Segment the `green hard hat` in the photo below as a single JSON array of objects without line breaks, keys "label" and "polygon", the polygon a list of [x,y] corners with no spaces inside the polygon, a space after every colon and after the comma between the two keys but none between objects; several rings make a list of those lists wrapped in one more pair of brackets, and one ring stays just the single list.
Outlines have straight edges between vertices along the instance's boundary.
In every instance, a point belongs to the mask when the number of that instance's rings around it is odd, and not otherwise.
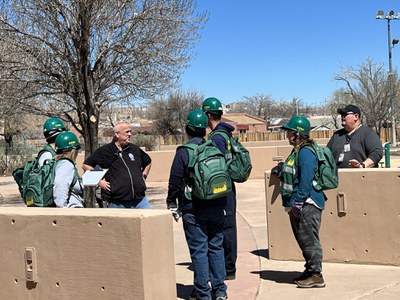
[{"label": "green hard hat", "polygon": [[189,114],[187,116],[187,118],[186,125],[195,127],[196,128],[207,128],[208,124],[208,118],[204,112],[200,109],[199,109],[189,112]]},{"label": "green hard hat", "polygon": [[60,119],[56,118],[48,118],[43,125],[43,133],[46,138],[57,135],[58,134],[61,132],[66,131],[66,129],[63,123]]},{"label": "green hard hat", "polygon": [[80,145],[77,137],[74,133],[67,131],[58,135],[55,141],[55,147],[58,154],[63,152],[72,148],[80,149]]},{"label": "green hard hat", "polygon": [[204,112],[211,111],[223,111],[223,108],[221,102],[217,98],[213,97],[209,97],[204,100],[202,105],[202,109]]},{"label": "green hard hat", "polygon": [[304,135],[309,136],[310,130],[311,128],[309,120],[303,116],[298,115],[293,117],[292,117],[287,124],[282,125],[282,129],[288,130],[292,130],[300,133]]}]

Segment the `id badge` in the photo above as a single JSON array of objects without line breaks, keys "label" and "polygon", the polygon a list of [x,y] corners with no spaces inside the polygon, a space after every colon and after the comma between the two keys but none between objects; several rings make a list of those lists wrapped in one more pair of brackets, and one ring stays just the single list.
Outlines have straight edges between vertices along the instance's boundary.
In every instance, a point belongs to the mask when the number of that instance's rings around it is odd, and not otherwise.
[{"label": "id badge", "polygon": [[343,162],[344,158],[344,154],[342,153],[339,155],[338,162]]},{"label": "id badge", "polygon": [[345,153],[350,151],[350,144],[345,144],[344,147],[344,151]]}]

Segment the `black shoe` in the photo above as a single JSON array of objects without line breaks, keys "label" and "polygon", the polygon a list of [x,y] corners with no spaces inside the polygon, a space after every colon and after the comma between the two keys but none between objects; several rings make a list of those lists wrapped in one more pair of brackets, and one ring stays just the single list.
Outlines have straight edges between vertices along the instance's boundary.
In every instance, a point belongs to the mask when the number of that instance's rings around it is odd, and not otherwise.
[{"label": "black shoe", "polygon": [[235,276],[236,278],[235,274],[227,274],[225,278],[226,282],[228,280],[235,280]]},{"label": "black shoe", "polygon": [[194,289],[193,289],[190,296],[189,296],[188,300],[197,300],[196,294],[196,290]]}]

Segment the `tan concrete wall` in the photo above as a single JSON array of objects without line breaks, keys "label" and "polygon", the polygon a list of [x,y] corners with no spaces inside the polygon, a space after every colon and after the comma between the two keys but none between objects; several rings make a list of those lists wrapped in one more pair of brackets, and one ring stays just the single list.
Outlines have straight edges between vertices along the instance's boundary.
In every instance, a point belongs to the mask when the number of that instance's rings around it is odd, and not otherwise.
[{"label": "tan concrete wall", "polygon": [[[243,144],[249,151],[251,157],[253,168],[249,179],[263,179],[265,171],[269,170],[277,164],[277,161],[273,160],[280,156],[284,160],[288,155],[292,149],[292,146],[288,145],[288,141],[270,141],[266,142],[245,142]],[[152,167],[147,181],[158,182],[168,182],[170,170],[177,146],[172,146],[164,147],[168,150],[158,151],[149,151],[147,152],[150,156],[152,160]],[[78,170],[82,176],[83,173],[81,166],[84,160],[84,155],[80,154],[77,159]],[[322,145],[324,145],[325,140],[317,141]]]},{"label": "tan concrete wall", "polygon": [[[341,262],[371,264],[385,264],[400,265],[400,203],[399,199],[400,191],[400,179],[399,170],[394,168],[378,169],[359,169],[339,170],[340,183],[337,189],[326,191],[327,198],[326,207],[323,213],[320,237],[324,252],[324,261],[331,262]],[[288,215],[284,211],[279,193],[279,183],[275,176],[270,176],[270,172],[266,172],[265,186],[266,192],[268,238],[270,259],[277,260],[303,260],[302,256],[291,231]]]},{"label": "tan concrete wall", "polygon": [[[1,286],[0,299],[80,299],[84,300],[91,299],[177,299],[176,292],[172,220],[168,212],[160,210],[75,209],[0,207],[0,264],[1,268],[0,277]],[[27,281],[26,275],[25,250],[28,246],[34,248],[36,253],[33,263],[37,282]]]}]

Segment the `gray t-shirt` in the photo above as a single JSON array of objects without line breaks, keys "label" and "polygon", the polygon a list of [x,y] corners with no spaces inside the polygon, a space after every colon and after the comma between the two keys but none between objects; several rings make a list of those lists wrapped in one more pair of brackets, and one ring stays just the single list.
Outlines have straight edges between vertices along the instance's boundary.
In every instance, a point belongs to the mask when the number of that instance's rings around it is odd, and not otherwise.
[{"label": "gray t-shirt", "polygon": [[374,162],[376,168],[383,155],[383,150],[381,142],[378,135],[368,126],[362,125],[350,135],[346,132],[344,128],[336,131],[328,143],[327,146],[332,152],[337,163],[338,168],[349,168],[349,160],[356,159],[359,163],[363,162],[368,158]]}]

